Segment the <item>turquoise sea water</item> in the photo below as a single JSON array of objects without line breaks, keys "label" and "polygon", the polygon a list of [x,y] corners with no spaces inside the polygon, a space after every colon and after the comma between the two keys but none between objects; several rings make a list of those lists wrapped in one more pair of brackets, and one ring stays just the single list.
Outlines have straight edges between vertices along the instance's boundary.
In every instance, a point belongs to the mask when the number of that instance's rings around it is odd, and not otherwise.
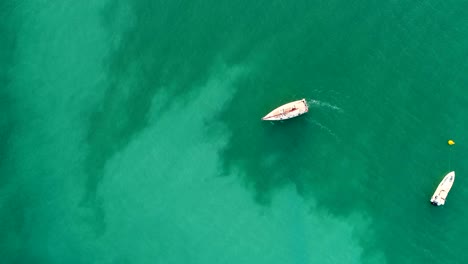
[{"label": "turquoise sea water", "polygon": [[[146,0],[52,1],[8,0],[0,2],[0,137],[0,263],[425,263],[467,263],[468,167],[464,161],[467,153],[468,75],[468,3],[461,1],[296,1],[154,1]],[[260,122],[261,117],[280,104],[303,98],[309,100],[309,114],[281,123]],[[444,174],[455,169],[457,179],[444,207],[430,206],[429,199]],[[446,140],[454,139],[457,144],[449,148]]]}]

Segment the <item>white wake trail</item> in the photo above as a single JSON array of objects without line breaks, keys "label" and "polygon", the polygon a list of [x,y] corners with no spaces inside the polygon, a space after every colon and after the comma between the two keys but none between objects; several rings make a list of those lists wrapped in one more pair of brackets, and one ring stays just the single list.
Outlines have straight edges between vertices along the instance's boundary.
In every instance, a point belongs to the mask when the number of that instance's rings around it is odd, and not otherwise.
[{"label": "white wake trail", "polygon": [[323,102],[318,100],[312,99],[308,99],[307,102],[310,107],[319,107],[326,108],[337,111],[338,112],[343,113],[344,111],[339,107],[335,105],[331,104],[327,102]]},{"label": "white wake trail", "polygon": [[317,121],[310,118],[307,118],[306,120],[317,126],[322,130],[326,132],[326,133],[330,135],[338,141],[342,141],[340,139],[331,129]]}]

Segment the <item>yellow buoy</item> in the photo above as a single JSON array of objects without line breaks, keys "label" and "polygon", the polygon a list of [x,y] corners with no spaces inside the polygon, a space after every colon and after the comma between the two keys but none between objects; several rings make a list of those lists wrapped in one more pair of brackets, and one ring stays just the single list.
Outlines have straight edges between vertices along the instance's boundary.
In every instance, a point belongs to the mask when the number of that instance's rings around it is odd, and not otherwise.
[{"label": "yellow buoy", "polygon": [[454,145],[456,143],[452,140],[448,140],[448,144],[450,145]]}]

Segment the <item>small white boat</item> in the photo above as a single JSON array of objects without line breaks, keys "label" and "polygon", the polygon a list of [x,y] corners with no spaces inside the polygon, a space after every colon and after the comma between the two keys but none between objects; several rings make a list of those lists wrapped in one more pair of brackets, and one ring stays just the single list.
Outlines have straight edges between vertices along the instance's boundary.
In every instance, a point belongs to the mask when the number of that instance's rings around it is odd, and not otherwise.
[{"label": "small white boat", "polygon": [[308,112],[308,107],[307,103],[305,99],[301,99],[296,101],[285,104],[275,109],[261,119],[264,120],[268,120],[273,121],[290,119],[306,113]]},{"label": "small white boat", "polygon": [[455,172],[453,171],[451,172],[450,172],[446,175],[438,186],[432,197],[430,201],[432,205],[439,206],[444,205],[445,203],[446,198],[454,182],[455,178]]}]

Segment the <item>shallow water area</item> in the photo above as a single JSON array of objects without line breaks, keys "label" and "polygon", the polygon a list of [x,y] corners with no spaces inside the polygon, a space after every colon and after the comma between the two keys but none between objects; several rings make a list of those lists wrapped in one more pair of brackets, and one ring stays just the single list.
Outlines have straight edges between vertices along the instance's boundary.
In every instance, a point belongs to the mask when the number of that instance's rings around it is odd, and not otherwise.
[{"label": "shallow water area", "polygon": [[[0,135],[4,142],[0,148],[0,246],[4,263],[456,263],[464,263],[468,257],[463,240],[468,234],[464,201],[468,199],[465,134],[468,99],[465,90],[468,82],[465,52],[468,41],[468,23],[463,12],[468,6],[460,1],[391,2],[368,1],[302,1],[291,3],[280,1],[241,2],[200,0],[188,3],[177,1],[85,1],[69,3],[6,0],[1,3],[0,78]],[[287,121],[269,122],[259,120],[276,106],[305,97],[310,112]],[[434,207],[428,201],[444,175],[453,169],[458,176],[443,207]],[[449,147],[448,139],[458,142]]]}]

